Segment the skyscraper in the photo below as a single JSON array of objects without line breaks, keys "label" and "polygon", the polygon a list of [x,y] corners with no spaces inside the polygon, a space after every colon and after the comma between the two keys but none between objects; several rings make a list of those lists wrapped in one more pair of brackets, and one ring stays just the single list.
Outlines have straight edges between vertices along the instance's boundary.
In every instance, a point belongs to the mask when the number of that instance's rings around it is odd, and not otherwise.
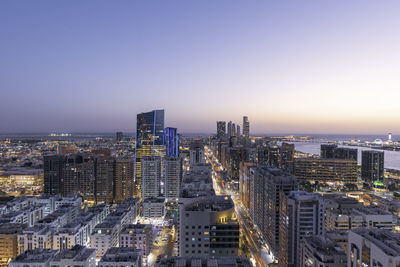
[{"label": "skyscraper", "polygon": [[150,112],[143,113],[137,114],[137,125],[136,146],[135,177],[135,195],[140,196],[141,192],[142,178],[142,172],[141,168],[142,162],[142,157],[147,156],[157,156],[161,157],[165,155],[165,149],[163,141],[164,133],[164,110],[154,110]]},{"label": "skyscraper", "polygon": [[240,137],[241,136],[240,125],[237,125],[236,132],[236,136]]},{"label": "skyscraper", "polygon": [[378,180],[382,181],[383,180],[384,170],[384,152],[382,151],[370,150],[364,150],[366,151],[362,151],[362,158],[361,175],[363,180],[367,182],[373,182]]},{"label": "skyscraper", "polygon": [[224,121],[217,121],[217,138],[221,138],[225,136],[226,132],[226,122]]},{"label": "skyscraper", "polygon": [[249,137],[250,130],[250,126],[249,121],[247,116],[244,116],[243,119],[243,136],[247,138]]},{"label": "skyscraper", "polygon": [[229,138],[232,134],[232,121],[230,121],[228,122],[227,131],[227,135]]},{"label": "skyscraper", "polygon": [[142,173],[141,178],[142,176],[142,198],[157,197],[160,195],[161,188],[160,185],[162,174],[162,165],[160,156],[143,156],[142,159],[142,164],[141,169]]},{"label": "skyscraper", "polygon": [[321,158],[330,159],[335,158],[335,151],[337,147],[337,145],[335,144],[321,144],[320,149],[320,154]]},{"label": "skyscraper", "polygon": [[62,172],[64,161],[64,156],[62,155],[45,155],[43,159],[44,171],[44,194],[60,194],[62,189]]},{"label": "skyscraper", "polygon": [[169,200],[174,200],[179,197],[180,188],[180,184],[182,172],[182,162],[181,158],[177,157],[167,156],[168,157],[164,157],[164,165],[163,163],[164,168],[165,190],[165,197]]},{"label": "skyscraper", "polygon": [[121,132],[116,132],[116,141],[118,142],[122,141],[123,137],[123,133]]},{"label": "skyscraper", "polygon": [[236,136],[236,124],[234,123],[232,123],[232,126],[230,136]]},{"label": "skyscraper", "polygon": [[178,157],[179,155],[179,137],[177,133],[177,128],[167,127],[164,131],[164,142],[166,151],[166,155],[169,156]]},{"label": "skyscraper", "polygon": [[115,162],[115,166],[114,187],[114,192],[115,200],[119,203],[128,198],[132,198],[134,191],[134,163],[133,159],[129,159],[117,158]]}]

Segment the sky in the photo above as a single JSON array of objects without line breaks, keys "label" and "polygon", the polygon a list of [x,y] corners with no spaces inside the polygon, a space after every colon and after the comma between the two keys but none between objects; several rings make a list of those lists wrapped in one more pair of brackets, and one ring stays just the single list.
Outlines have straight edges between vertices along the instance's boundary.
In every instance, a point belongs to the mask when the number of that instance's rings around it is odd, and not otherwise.
[{"label": "sky", "polygon": [[135,1],[25,0],[2,0],[0,4],[0,133],[47,132],[133,132],[136,127],[136,113],[165,108],[166,126],[177,127],[183,133],[210,133],[216,131],[216,121],[223,120],[241,123],[244,115],[249,116],[251,133],[344,133],[377,134],[391,132],[400,134],[400,1],[339,0],[331,1],[264,0],[260,1],[213,0],[191,1],[183,0]]}]

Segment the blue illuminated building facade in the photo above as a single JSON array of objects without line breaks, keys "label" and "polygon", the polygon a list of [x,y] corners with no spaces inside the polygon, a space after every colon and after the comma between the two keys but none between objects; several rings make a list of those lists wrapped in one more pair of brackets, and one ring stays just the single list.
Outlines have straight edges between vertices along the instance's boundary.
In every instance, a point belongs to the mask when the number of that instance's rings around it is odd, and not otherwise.
[{"label": "blue illuminated building facade", "polygon": [[179,155],[179,137],[177,132],[177,128],[167,127],[164,131],[164,142],[166,150],[166,154],[167,156],[171,156],[178,157]]}]

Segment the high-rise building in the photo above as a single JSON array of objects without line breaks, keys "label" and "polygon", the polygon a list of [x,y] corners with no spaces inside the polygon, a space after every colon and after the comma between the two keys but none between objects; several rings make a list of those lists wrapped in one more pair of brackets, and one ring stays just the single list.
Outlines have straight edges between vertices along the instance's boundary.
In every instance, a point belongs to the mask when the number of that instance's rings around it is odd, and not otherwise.
[{"label": "high-rise building", "polygon": [[237,132],[236,125],[235,123],[232,123],[232,127],[230,136],[237,136],[237,133],[236,130]]},{"label": "high-rise building", "polygon": [[358,159],[358,150],[354,148],[347,148],[339,147],[335,149],[335,158],[339,159],[352,160],[357,161]]},{"label": "high-rise building", "polygon": [[237,128],[236,132],[236,136],[240,137],[241,136],[240,125],[237,125],[236,130]]},{"label": "high-rise building", "polygon": [[114,167],[115,161],[113,157],[100,155],[96,157],[95,170],[95,202],[98,203],[104,202],[105,203],[109,203],[113,202],[113,189],[114,171]]},{"label": "high-rise building", "polygon": [[151,197],[156,197],[160,196],[161,188],[160,186],[162,174],[162,158],[158,156],[145,156],[141,158],[142,186],[142,197],[143,199]]},{"label": "high-rise building", "polygon": [[382,181],[384,176],[384,152],[382,151],[370,150],[365,150],[363,151],[362,152],[362,157],[361,176],[363,180],[367,182]]},{"label": "high-rise building", "polygon": [[115,162],[114,190],[114,197],[116,202],[119,203],[126,199],[131,198],[134,192],[134,161],[130,158],[117,158]]},{"label": "high-rise building", "polygon": [[62,171],[64,163],[64,156],[62,155],[57,155],[53,154],[51,155],[44,155],[43,161],[44,169],[44,194],[50,195],[51,194],[60,194],[62,189],[62,180],[63,182],[62,175]]},{"label": "high-rise building", "polygon": [[165,197],[169,200],[175,200],[179,197],[180,187],[180,183],[182,175],[182,159],[178,157],[164,157],[164,171],[165,193]]},{"label": "high-rise building", "polygon": [[225,136],[226,134],[226,122],[224,121],[217,121],[217,138],[221,138]]},{"label": "high-rise building", "polygon": [[163,157],[165,154],[165,148],[163,140],[164,134],[164,110],[154,110],[150,112],[143,113],[137,114],[137,124],[136,147],[135,176],[135,183],[136,195],[140,195],[142,191],[141,189],[142,181],[142,172],[141,168],[142,164],[142,157],[147,156],[156,156]]},{"label": "high-rise building", "polygon": [[250,124],[247,116],[244,116],[243,119],[243,136],[247,138],[249,137],[250,133]]},{"label": "high-rise building", "polygon": [[287,194],[291,191],[297,190],[298,184],[295,176],[276,168],[263,168],[254,166],[256,167],[250,167],[249,175],[250,199],[249,204],[250,208],[249,211],[250,217],[254,223],[259,228],[261,233],[269,245],[273,254],[277,257],[278,256],[280,239],[280,214],[279,207],[281,200],[283,194]]},{"label": "high-rise building", "polygon": [[178,157],[179,155],[179,137],[177,132],[177,128],[167,127],[164,131],[164,142],[167,156],[171,156]]},{"label": "high-rise building", "polygon": [[122,141],[123,137],[123,133],[121,132],[116,132],[116,141],[118,142]]},{"label": "high-rise building", "polygon": [[337,145],[335,144],[321,144],[320,149],[320,154],[321,158],[330,159],[335,158],[335,151],[337,147]]},{"label": "high-rise building", "polygon": [[304,238],[313,236],[316,237],[322,237],[324,234],[324,201],[320,195],[301,191],[291,191],[288,195],[282,194],[280,206],[280,240],[279,265],[281,266],[300,267],[300,246]]},{"label": "high-rise building", "polygon": [[204,149],[203,145],[199,142],[194,142],[190,147],[190,165],[201,164],[205,163],[205,158]]},{"label": "high-rise building", "polygon": [[239,226],[234,211],[234,204],[230,196],[220,195],[214,196],[186,199],[179,203],[179,221],[180,225],[179,230],[179,256],[237,256],[239,248]]}]

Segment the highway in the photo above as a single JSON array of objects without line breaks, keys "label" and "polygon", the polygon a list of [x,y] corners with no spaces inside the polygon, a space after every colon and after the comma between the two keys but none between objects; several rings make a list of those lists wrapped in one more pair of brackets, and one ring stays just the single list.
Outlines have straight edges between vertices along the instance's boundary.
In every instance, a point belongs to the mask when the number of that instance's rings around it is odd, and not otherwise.
[{"label": "highway", "polygon": [[230,195],[235,204],[235,213],[237,217],[238,221],[240,225],[241,231],[248,245],[249,251],[251,255],[253,263],[258,267],[264,267],[273,262],[273,256],[268,254],[269,249],[265,246],[259,241],[260,237],[257,231],[249,217],[246,209],[241,202],[237,194],[226,188],[220,174],[221,168],[217,164],[217,160],[209,149],[206,146],[205,152],[207,159],[211,164],[213,169],[213,183],[214,189],[217,195],[219,194]]}]

